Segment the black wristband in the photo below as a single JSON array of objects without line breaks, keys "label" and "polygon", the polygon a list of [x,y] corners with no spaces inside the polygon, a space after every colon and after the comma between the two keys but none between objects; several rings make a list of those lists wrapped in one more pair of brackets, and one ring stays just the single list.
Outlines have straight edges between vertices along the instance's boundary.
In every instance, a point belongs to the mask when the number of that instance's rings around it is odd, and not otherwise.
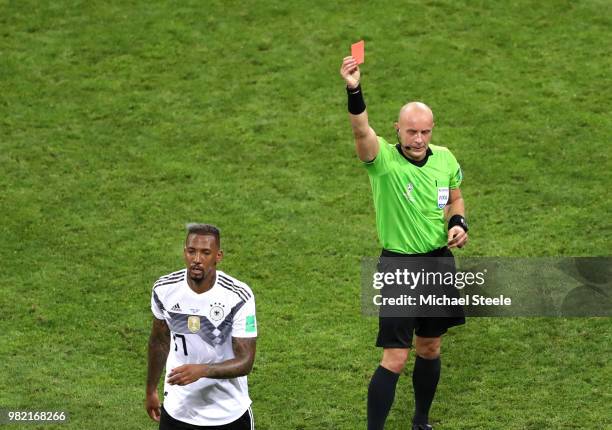
[{"label": "black wristband", "polygon": [[468,226],[466,221],[464,217],[461,215],[456,214],[451,217],[448,222],[448,230],[455,226],[459,226],[463,228],[465,232],[468,232]]},{"label": "black wristband", "polygon": [[365,102],[363,96],[360,83],[356,88],[350,89],[347,85],[348,105],[348,111],[354,115],[358,115],[364,112],[366,108]]}]

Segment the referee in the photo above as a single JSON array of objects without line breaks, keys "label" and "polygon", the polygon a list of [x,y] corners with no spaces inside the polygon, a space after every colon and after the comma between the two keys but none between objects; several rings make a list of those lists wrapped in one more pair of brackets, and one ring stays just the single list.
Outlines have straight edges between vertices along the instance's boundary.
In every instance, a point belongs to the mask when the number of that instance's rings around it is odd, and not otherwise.
[{"label": "referee", "polygon": [[[347,86],[349,116],[354,136],[357,153],[368,173],[373,193],[378,236],[383,248],[381,259],[425,257],[431,261],[446,260],[452,260],[451,248],[464,246],[468,239],[463,198],[459,187],[462,179],[461,167],[448,149],[430,144],[434,123],[433,114],[429,107],[419,102],[411,102],[401,108],[396,126],[397,144],[393,146],[377,135],[370,126],[360,83],[360,70],[354,58],[350,56],[343,59],[340,73]],[[408,359],[411,347],[416,349],[416,358],[412,377],[415,401],[415,409],[412,421],[412,430],[433,429],[428,423],[428,416],[440,375],[441,363],[440,359],[441,337],[449,327],[466,323],[462,309],[455,309],[450,317],[433,317],[413,316],[391,317],[379,316],[379,331],[376,345],[383,348],[381,363],[372,376],[368,391],[367,414],[369,430],[382,429],[394,399],[397,381]]]}]

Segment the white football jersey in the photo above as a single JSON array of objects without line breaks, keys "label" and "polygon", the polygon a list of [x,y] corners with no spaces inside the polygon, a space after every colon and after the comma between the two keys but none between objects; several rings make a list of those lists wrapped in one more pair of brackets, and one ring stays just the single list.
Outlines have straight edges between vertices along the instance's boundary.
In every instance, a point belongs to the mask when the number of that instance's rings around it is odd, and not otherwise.
[{"label": "white football jersey", "polygon": [[[218,363],[234,358],[232,346],[232,337],[244,338],[257,336],[254,295],[248,285],[217,269],[215,283],[211,289],[201,294],[194,292],[187,283],[187,270],[184,269],[161,277],[153,286],[151,308],[155,318],[166,320],[171,332],[171,340],[164,381],[167,381],[170,370],[184,364],[199,364]],[[215,426],[227,424],[240,418],[252,403],[248,395],[247,376],[229,379],[216,379],[202,378],[193,383],[183,386],[164,384],[164,409],[175,419],[198,426]]]}]

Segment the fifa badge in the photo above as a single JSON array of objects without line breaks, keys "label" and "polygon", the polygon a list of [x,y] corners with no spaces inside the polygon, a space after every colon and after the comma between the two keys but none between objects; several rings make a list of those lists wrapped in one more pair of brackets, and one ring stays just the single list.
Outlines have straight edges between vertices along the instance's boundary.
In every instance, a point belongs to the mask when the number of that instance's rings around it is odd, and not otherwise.
[{"label": "fifa badge", "polygon": [[438,194],[437,198],[438,202],[438,207],[439,209],[443,209],[446,205],[448,201],[449,197],[449,188],[447,187],[438,187]]}]

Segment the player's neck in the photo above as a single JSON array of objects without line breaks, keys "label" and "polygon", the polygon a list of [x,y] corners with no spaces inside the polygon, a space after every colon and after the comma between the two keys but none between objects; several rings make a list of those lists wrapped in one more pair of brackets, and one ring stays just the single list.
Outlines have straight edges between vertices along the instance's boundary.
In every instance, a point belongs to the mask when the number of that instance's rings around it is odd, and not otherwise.
[{"label": "player's neck", "polygon": [[212,288],[216,280],[216,270],[212,270],[210,274],[203,279],[199,281],[194,280],[190,278],[186,279],[189,286],[195,293],[200,294],[204,293]]}]

